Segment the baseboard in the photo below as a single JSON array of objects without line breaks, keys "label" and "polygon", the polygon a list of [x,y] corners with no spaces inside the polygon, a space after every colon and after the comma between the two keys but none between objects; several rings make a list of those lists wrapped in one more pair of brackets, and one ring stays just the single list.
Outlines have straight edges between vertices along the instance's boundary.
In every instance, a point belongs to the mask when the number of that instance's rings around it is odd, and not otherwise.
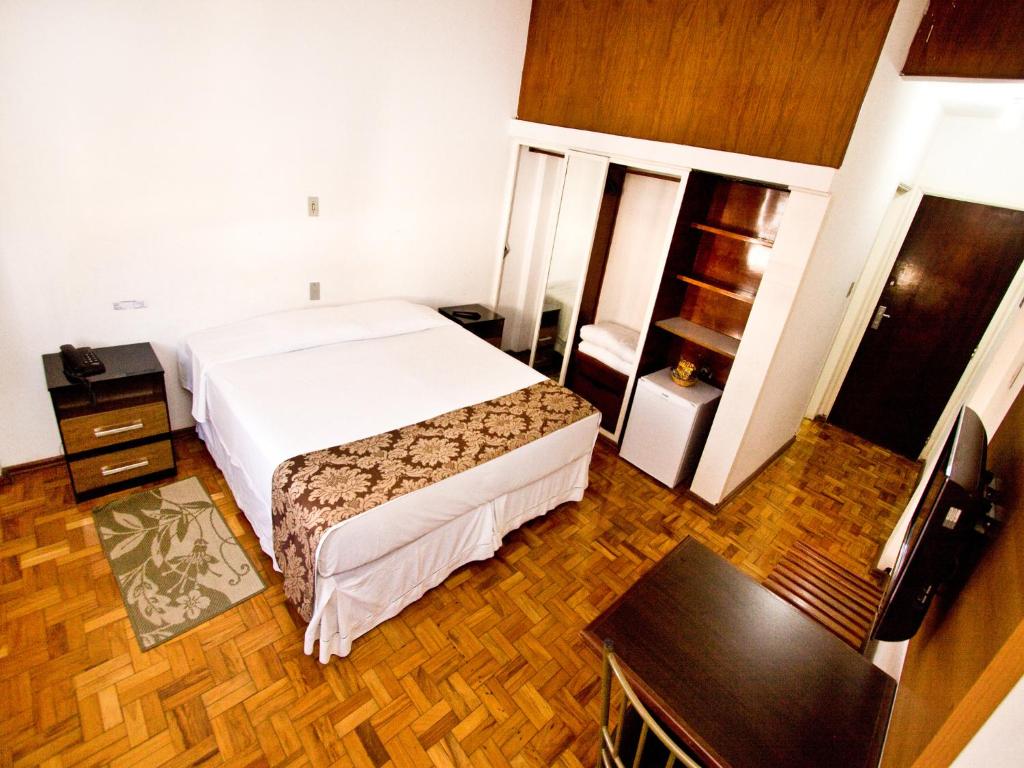
[{"label": "baseboard", "polygon": [[55,456],[11,466],[5,468],[3,477],[7,478],[33,471],[51,468],[57,466],[63,466],[64,462],[63,456]]},{"label": "baseboard", "polygon": [[720,501],[716,503],[710,502],[695,494],[688,488],[685,492],[688,498],[703,508],[712,512],[717,512],[731,501],[787,450],[793,445],[796,439],[794,435],[738,485]]},{"label": "baseboard", "polygon": [[[25,473],[64,465],[64,457],[61,455],[46,458],[7,467],[3,471],[3,478],[8,478]],[[195,434],[195,425],[170,431],[170,436],[172,440],[178,440]]]}]

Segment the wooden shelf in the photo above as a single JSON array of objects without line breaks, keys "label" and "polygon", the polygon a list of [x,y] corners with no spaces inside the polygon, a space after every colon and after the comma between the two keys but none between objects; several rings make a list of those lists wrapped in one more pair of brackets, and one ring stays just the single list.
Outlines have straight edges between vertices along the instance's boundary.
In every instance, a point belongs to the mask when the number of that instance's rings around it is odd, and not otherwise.
[{"label": "wooden shelf", "polygon": [[721,228],[698,222],[691,222],[691,227],[695,229],[715,235],[724,237],[748,243],[760,245],[767,248],[772,248],[775,241],[749,235],[735,231]]},{"label": "wooden shelf", "polygon": [[706,327],[681,318],[676,317],[657,321],[656,326],[668,332],[731,358],[735,358],[740,340]]},{"label": "wooden shelf", "polygon": [[754,302],[756,294],[705,276],[694,276],[678,274],[677,279],[694,286],[714,292],[718,294],[750,304]]}]

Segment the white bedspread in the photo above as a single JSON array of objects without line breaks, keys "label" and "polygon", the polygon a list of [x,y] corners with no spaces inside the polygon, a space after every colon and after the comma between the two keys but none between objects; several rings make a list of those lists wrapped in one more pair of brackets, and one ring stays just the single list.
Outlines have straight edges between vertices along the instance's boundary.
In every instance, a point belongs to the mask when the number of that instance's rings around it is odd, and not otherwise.
[{"label": "white bedspread", "polygon": [[[207,412],[232,462],[244,470],[260,508],[246,511],[266,552],[273,557],[270,494],[272,473],[279,463],[296,455],[352,441],[411,424],[469,404],[486,401],[541,381],[545,378],[455,324],[410,334],[330,345],[300,351],[235,361],[219,366],[210,375],[207,390]],[[348,547],[330,548],[327,536],[322,540],[318,562],[319,572],[325,575],[359,566],[409,542],[457,515],[496,495],[506,469],[496,460],[410,495],[406,495],[340,524],[350,530]]]},{"label": "white bedspread", "polygon": [[[271,479],[276,465],[292,456],[340,444],[418,422],[464,406],[492,399],[541,381],[544,377],[434,312],[414,319],[421,307],[397,301],[391,308],[403,316],[402,304],[415,308],[405,322],[391,324],[399,332],[388,336],[379,322],[363,328],[370,338],[333,342],[350,334],[350,330],[301,332],[292,343],[299,348],[282,352],[283,342],[271,333],[262,348],[256,331],[241,329],[246,342],[241,349],[207,331],[194,346],[189,338],[181,351],[183,381],[203,402],[195,406],[199,429],[226,476],[240,506],[253,527],[265,552],[272,558]],[[401,497],[339,524],[321,539],[317,559],[319,576],[345,580],[373,562],[391,562],[387,558],[464,516],[463,529],[470,524],[469,513],[479,514],[496,500],[532,485],[539,489],[554,472],[573,466],[586,468],[596,435],[599,414],[441,482]],[[483,557],[498,546],[501,536],[524,521],[525,500],[503,520],[494,520],[487,535],[498,541],[475,548]],[[331,653],[345,653],[353,635],[343,626],[336,629],[331,616]],[[315,615],[307,637],[307,652],[311,652],[312,639],[325,640]],[[541,514],[551,507],[538,496],[529,515]],[[420,591],[431,586],[422,574],[409,577]],[[294,328],[316,325],[304,317],[285,324]],[[579,468],[565,481],[579,492]],[[565,487],[551,490],[551,500],[567,499]],[[318,581],[318,611],[329,602]],[[377,607],[378,618],[398,609]],[[307,342],[318,338],[327,342],[311,347]]]}]

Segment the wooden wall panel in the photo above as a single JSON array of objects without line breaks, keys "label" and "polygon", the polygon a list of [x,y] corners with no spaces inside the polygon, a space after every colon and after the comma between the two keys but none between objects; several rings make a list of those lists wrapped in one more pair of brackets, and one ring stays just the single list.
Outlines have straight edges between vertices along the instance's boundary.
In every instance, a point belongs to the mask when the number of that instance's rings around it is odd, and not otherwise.
[{"label": "wooden wall panel", "polygon": [[1024,4],[1018,0],[995,2],[991,0],[933,0],[918,29],[903,70],[903,75],[997,79],[1024,79]]},{"label": "wooden wall panel", "polygon": [[839,167],[896,7],[897,0],[709,0],[700,3],[675,0],[534,0],[518,112],[523,120],[835,167]]},{"label": "wooden wall panel", "polygon": [[885,768],[948,766],[1024,673],[1024,395],[1020,395],[990,442],[989,467],[1003,480],[1006,522],[997,539],[993,541],[960,594],[952,602],[936,600],[917,635],[912,639],[902,673],[883,761]]}]

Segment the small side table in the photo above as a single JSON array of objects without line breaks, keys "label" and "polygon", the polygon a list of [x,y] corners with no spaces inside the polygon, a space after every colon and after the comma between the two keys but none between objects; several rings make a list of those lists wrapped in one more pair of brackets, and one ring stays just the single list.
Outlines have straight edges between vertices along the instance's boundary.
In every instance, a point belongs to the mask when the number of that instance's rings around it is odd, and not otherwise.
[{"label": "small side table", "polygon": [[149,342],[94,349],[106,368],[105,373],[90,377],[87,383],[69,380],[64,376],[62,359],[59,353],[42,355],[47,385],[62,438],[66,460],[76,501],[100,495],[162,476],[170,476],[177,472],[170,436],[170,429],[163,370]]},{"label": "small side table", "polygon": [[[438,310],[442,315],[458,323],[471,332],[495,346],[500,348],[504,324],[504,317],[492,310],[480,304],[469,304],[455,306],[443,307]],[[478,314],[478,318],[455,317],[454,312],[474,312]]]}]

